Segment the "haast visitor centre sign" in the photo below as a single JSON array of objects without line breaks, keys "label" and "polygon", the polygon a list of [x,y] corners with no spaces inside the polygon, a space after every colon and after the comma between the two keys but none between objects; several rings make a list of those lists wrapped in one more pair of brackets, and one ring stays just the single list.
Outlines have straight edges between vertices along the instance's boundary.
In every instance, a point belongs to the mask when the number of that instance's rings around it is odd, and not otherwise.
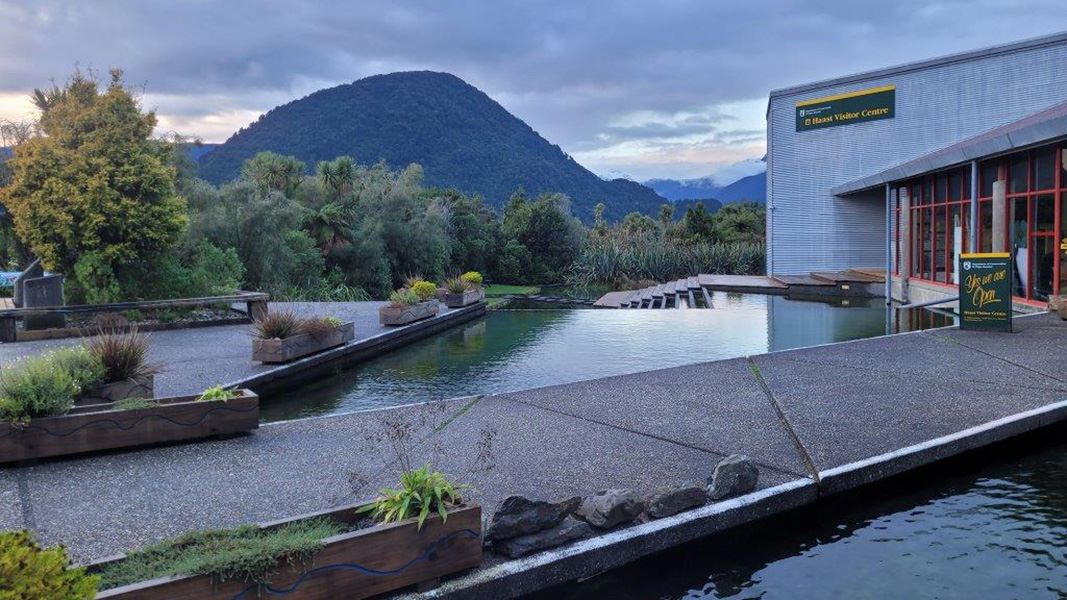
[{"label": "haast visitor centre sign", "polygon": [[959,300],[960,328],[972,330],[1012,331],[1012,262],[1010,253],[966,253],[960,255],[959,271],[962,275]]},{"label": "haast visitor centre sign", "polygon": [[892,119],[895,115],[896,92],[894,84],[869,89],[796,102],[796,128],[797,132],[885,119]]}]

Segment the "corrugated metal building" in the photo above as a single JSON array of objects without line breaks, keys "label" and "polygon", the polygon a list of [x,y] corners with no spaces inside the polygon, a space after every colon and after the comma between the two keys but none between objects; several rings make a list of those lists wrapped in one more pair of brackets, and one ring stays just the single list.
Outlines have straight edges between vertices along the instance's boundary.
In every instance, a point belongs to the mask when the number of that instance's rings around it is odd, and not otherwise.
[{"label": "corrugated metal building", "polygon": [[[887,248],[897,254],[897,231],[887,232],[887,213],[895,230],[902,197],[909,212],[925,202],[930,210],[915,213],[902,237],[911,254],[903,276],[948,285],[952,284],[950,263],[961,242],[950,237],[963,224],[965,245],[979,238],[981,218],[968,219],[970,204],[979,205],[979,197],[993,182],[985,180],[972,197],[971,172],[987,165],[1005,183],[1013,160],[1006,152],[1025,153],[1033,146],[990,149],[982,159],[957,152],[937,153],[994,129],[1024,120],[1067,100],[1067,32],[1054,35],[771,92],[768,107],[767,271],[773,274],[796,274],[819,270],[840,270],[857,267],[887,267]],[[1032,222],[1029,231],[1058,240],[1067,233],[1060,228],[1061,175],[1055,175],[1055,227]],[[1058,144],[1067,133],[1046,127],[1044,143],[1054,155],[1057,174],[1064,165],[1064,152]],[[990,206],[1012,202],[1010,190],[1007,199],[986,198]],[[1027,155],[1034,170],[1044,155]],[[929,196],[922,196],[929,180]],[[1030,208],[1042,207],[1038,198]],[[1032,256],[1031,265],[1043,258]],[[907,205],[908,192],[914,200]]]}]

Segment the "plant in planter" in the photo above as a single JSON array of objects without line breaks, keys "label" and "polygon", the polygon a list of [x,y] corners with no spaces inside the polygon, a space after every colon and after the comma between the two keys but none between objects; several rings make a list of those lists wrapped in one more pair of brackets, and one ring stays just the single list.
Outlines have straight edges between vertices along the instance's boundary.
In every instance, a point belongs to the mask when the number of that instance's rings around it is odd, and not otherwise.
[{"label": "plant in planter", "polygon": [[459,308],[473,304],[484,299],[485,295],[484,288],[481,287],[482,276],[476,272],[469,272],[459,277],[450,279],[445,282],[445,289],[444,302],[450,308]]},{"label": "plant in planter", "polygon": [[471,487],[465,484],[458,484],[452,481],[444,474],[432,469],[428,464],[418,468],[405,471],[400,475],[400,484],[398,488],[384,488],[375,500],[357,511],[361,513],[369,513],[377,520],[383,523],[397,522],[412,518],[417,519],[417,529],[421,530],[427,518],[431,513],[439,515],[444,523],[447,519],[449,509],[460,506],[462,502],[459,491]]},{"label": "plant in planter", "polygon": [[259,428],[259,397],[248,390],[226,390],[218,386],[198,396],[145,399],[128,398],[114,403],[74,406],[73,398],[78,388],[69,372],[59,370],[52,364],[47,378],[40,377],[35,368],[14,377],[20,381],[33,376],[31,383],[38,384],[32,394],[22,391],[26,384],[13,385],[7,372],[0,386],[0,451],[0,463],[64,456],[96,451],[137,447],[167,442],[184,441],[235,434]]},{"label": "plant in planter", "polygon": [[0,532],[0,598],[27,599],[91,600],[95,597],[100,578],[86,573],[84,568],[71,566],[66,550],[61,546],[44,549],[36,541],[30,532],[23,530]]},{"label": "plant in planter", "polygon": [[333,316],[299,318],[289,311],[274,311],[255,322],[253,345],[253,360],[265,363],[283,363],[324,350],[345,344],[354,338],[354,322],[345,322]]},{"label": "plant in planter", "polygon": [[111,402],[127,398],[150,397],[154,396],[154,377],[161,369],[147,362],[149,343],[148,337],[134,328],[125,332],[101,330],[97,335],[90,338],[84,344],[90,355],[102,366],[104,374],[100,382],[85,389],[76,400],[76,404],[85,404]]},{"label": "plant in planter", "polygon": [[62,415],[68,412],[74,405],[74,398],[84,389],[99,382],[103,377],[103,369],[83,346],[57,349],[39,356],[24,359],[0,371],[0,420],[25,425],[35,418]]},{"label": "plant in planter", "polygon": [[380,324],[391,326],[404,325],[436,315],[439,309],[439,304],[435,296],[437,287],[431,282],[420,281],[416,283],[414,289],[408,288],[402,288],[393,292],[390,296],[389,304],[379,309]]}]

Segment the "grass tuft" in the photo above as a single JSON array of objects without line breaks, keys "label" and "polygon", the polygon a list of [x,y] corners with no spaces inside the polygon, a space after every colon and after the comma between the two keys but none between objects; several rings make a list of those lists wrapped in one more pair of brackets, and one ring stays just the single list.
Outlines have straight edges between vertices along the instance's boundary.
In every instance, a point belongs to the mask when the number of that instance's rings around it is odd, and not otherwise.
[{"label": "grass tuft", "polygon": [[264,583],[286,563],[292,568],[296,569],[324,547],[323,539],[349,530],[348,525],[323,517],[299,521],[268,530],[249,525],[231,529],[194,532],[144,548],[129,554],[126,559],[108,566],[101,572],[103,590],[164,576],[209,575],[220,581],[239,580]]},{"label": "grass tuft", "polygon": [[134,328],[126,332],[121,332],[100,330],[99,334],[88,339],[84,344],[91,355],[104,367],[104,384],[143,378],[157,374],[160,370],[157,366],[147,363],[149,344],[148,337]]},{"label": "grass tuft", "polygon": [[274,310],[254,321],[254,334],[261,339],[283,339],[299,334],[301,320],[290,310]]}]

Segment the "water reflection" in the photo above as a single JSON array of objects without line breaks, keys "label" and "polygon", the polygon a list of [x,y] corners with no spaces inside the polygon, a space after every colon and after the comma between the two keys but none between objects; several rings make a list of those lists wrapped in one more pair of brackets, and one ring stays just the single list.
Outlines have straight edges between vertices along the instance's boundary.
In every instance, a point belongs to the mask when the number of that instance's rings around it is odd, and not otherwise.
[{"label": "water reflection", "polygon": [[682,546],[579,584],[573,584],[532,596],[529,600],[569,600],[581,598],[641,599],[800,598],[942,599],[955,598],[1067,598],[1067,449],[1062,430],[1040,449],[1017,448],[1004,454],[984,453],[981,458],[925,472],[865,491],[831,499],[823,507],[807,510]]},{"label": "water reflection", "polygon": [[480,320],[462,325],[330,377],[265,399],[262,412],[265,419],[274,420],[391,406],[468,395],[511,391],[805,346],[885,334],[885,309],[880,299],[804,301],[784,297],[719,292],[713,294],[714,310],[535,310],[495,311]]}]

